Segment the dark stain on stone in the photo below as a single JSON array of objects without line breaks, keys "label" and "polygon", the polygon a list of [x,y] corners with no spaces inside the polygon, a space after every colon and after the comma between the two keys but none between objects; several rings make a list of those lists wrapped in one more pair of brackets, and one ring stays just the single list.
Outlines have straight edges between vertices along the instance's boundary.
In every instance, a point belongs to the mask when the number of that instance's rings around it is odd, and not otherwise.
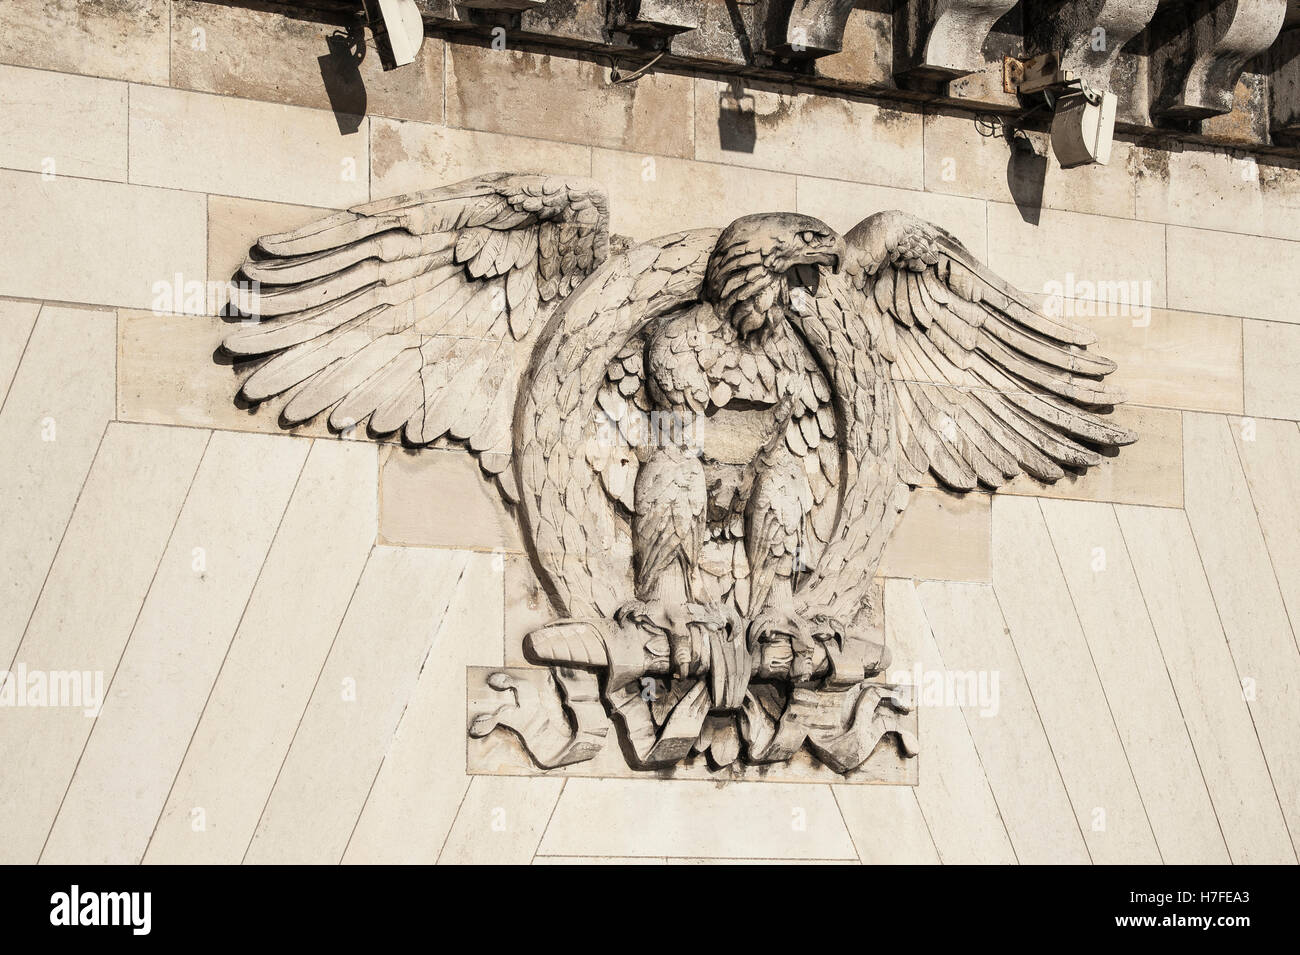
[{"label": "dark stain on stone", "polygon": [[1132,151],[1131,162],[1136,162],[1138,168],[1134,171],[1145,178],[1150,178],[1160,182],[1168,182],[1170,178],[1170,159],[1168,150],[1160,147],[1150,146],[1145,146]]}]

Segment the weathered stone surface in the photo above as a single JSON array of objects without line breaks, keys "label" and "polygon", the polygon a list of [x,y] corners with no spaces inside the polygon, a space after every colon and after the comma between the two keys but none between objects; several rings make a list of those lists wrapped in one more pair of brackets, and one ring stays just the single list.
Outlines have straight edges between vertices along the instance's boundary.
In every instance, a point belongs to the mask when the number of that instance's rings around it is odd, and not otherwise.
[{"label": "weathered stone surface", "polygon": [[12,169],[40,172],[48,179],[61,175],[125,182],[127,167],[127,85],[119,82],[51,72],[0,66],[0,124],[7,132],[0,144],[0,166]]},{"label": "weathered stone surface", "polygon": [[[538,851],[540,855],[601,855],[762,858],[854,859],[858,858],[830,788],[781,786],[720,788],[703,783],[657,787],[650,781],[572,780],[567,784]],[[759,828],[770,837],[759,845],[751,834]],[[791,825],[796,815],[804,820],[801,828]],[[595,817],[606,821],[598,827],[589,824]],[[750,821],[740,826],[740,817]]]},{"label": "weathered stone surface", "polygon": [[1092,651],[1073,605],[1062,569],[1063,563],[1085,561],[1090,573],[1098,556],[1091,545],[1086,553],[1059,553],[1049,534],[1038,502],[1008,496],[995,499],[993,510],[993,586],[1021,667],[1034,692],[1034,703],[1094,863],[1103,864],[1138,858],[1152,864],[1161,862],[1161,854]]},{"label": "weathered stone surface", "polygon": [[0,367],[0,443],[8,450],[0,464],[0,523],[6,530],[0,541],[0,657],[6,669],[28,623],[106,427],[113,416],[113,354],[115,315],[108,311],[4,301],[0,305],[0,339],[3,343],[3,363]]},{"label": "weathered stone surface", "polygon": [[169,0],[8,0],[0,6],[0,62],[160,85],[168,84]]},{"label": "weathered stone surface", "polygon": [[355,129],[343,135],[333,115],[326,111],[243,100],[186,91],[141,87],[133,90],[130,102],[131,182],[177,189],[330,207],[343,207],[368,200],[368,121],[363,119]]},{"label": "weathered stone surface", "polygon": [[[339,863],[357,828],[409,706],[425,681],[446,681],[445,695],[450,697],[463,666],[457,659],[469,642],[439,639],[460,582],[471,570],[472,555],[442,550],[376,547],[370,557],[249,844],[245,858],[249,863]],[[426,785],[424,811],[451,812],[443,792],[435,802]],[[448,776],[461,783],[450,751],[441,749]],[[431,715],[427,696],[413,711],[422,720]]]},{"label": "weathered stone surface", "polygon": [[610,85],[608,68],[593,62],[506,49],[501,51],[459,43],[447,44],[446,121],[451,126],[637,151],[649,154],[689,157],[693,149],[691,124],[692,82],[689,77],[653,72],[632,83]]},{"label": "weathered stone surface", "polygon": [[997,707],[981,706],[978,700],[961,699],[961,713],[1018,860],[1024,863],[1088,863],[1091,857],[1069,796],[1036,705],[1035,689],[1029,683],[993,587],[989,585],[923,581],[915,589],[945,670],[964,674],[998,674]]},{"label": "weathered stone surface", "polygon": [[1235,863],[1295,863],[1296,855],[1243,690],[1200,555],[1184,512],[1165,508],[1116,507],[1116,514],[1170,678],[1225,840]]},{"label": "weathered stone surface", "polygon": [[944,80],[984,70],[986,64],[984,46],[997,21],[1015,6],[1014,0],[907,0],[895,10],[895,72],[905,79]]},{"label": "weathered stone surface", "polygon": [[453,183],[486,170],[513,169],[531,172],[588,176],[591,169],[591,148],[587,146],[412,122],[398,122],[374,117],[371,121],[371,190],[376,197],[419,191]]},{"label": "weathered stone surface", "polygon": [[356,116],[369,115],[438,122],[442,119],[443,42],[437,38],[425,38],[416,62],[395,70],[383,71],[373,35],[356,21],[348,25],[287,17],[277,13],[193,0],[173,0],[171,34],[171,85],[187,89],[335,111],[341,130],[357,122]]},{"label": "weathered stone surface", "polygon": [[737,85],[703,78],[696,80],[695,113],[696,158],[735,165],[907,188],[921,188],[920,163],[922,140],[921,115],[849,99],[832,100],[760,84]]},{"label": "weathered stone surface", "polygon": [[1232,432],[1241,424],[1217,415],[1187,414],[1184,423],[1186,470],[1186,513],[1235,667],[1288,829],[1293,833],[1300,824],[1300,765],[1290,758],[1295,742],[1294,727],[1300,723],[1300,655],[1278,578],[1293,564],[1284,550],[1276,561],[1270,554]]},{"label": "weathered stone surface", "polygon": [[1191,11],[1172,7],[1157,14],[1150,27],[1151,59],[1151,109],[1153,116],[1186,121],[1226,113],[1232,109],[1235,87],[1248,60],[1266,49],[1279,35],[1286,10],[1286,0],[1196,0]]},{"label": "weathered stone surface", "polygon": [[1296,29],[1296,24],[1291,22],[1268,53],[1268,84],[1270,89],[1268,125],[1273,135],[1280,135],[1284,141],[1294,144],[1296,135],[1300,135],[1300,29]]},{"label": "weathered stone surface", "polygon": [[[1184,150],[1145,148],[1137,150],[1138,157],[1131,167],[1136,175],[1136,215],[1140,219],[1232,233],[1244,233],[1300,240],[1300,171],[1294,163],[1272,158],[1258,161],[1253,157],[1224,150],[1190,147]],[[1223,240],[1235,244],[1236,236]]]},{"label": "weathered stone surface", "polygon": [[1158,0],[1046,0],[1025,6],[1025,48],[1033,54],[1064,53],[1059,67],[1075,74],[1091,87],[1122,94],[1121,119],[1146,115],[1145,85],[1132,82],[1136,73],[1145,68],[1145,60],[1125,49],[1126,44],[1146,28],[1156,12]]},{"label": "weathered stone surface", "polygon": [[[1049,479],[1099,460],[1079,440],[1110,450],[1135,439],[1063,404],[1014,405],[1008,375],[1082,405],[1115,404],[1104,384],[1076,381],[1074,371],[1104,377],[1114,366],[1078,352],[1089,336],[1040,316],[945,231],[900,211],[871,214],[842,237],[821,221],[799,213],[744,214],[722,230],[701,229],[648,240],[602,262],[609,243],[608,197],[591,180],[499,173],[357,209],[287,234],[260,238],[242,273],[265,286],[222,347],[261,364],[238,389],[250,403],[288,393],[283,419],[307,424],[327,411],[338,428],[359,422],[418,447],[455,437],[479,455],[387,447],[381,463],[380,532],[382,542],[521,552],[515,519],[558,620],[525,638],[528,659],[549,666],[482,674],[471,686],[471,734],[478,771],[505,774],[585,764],[572,772],[604,771],[624,756],[604,747],[613,711],[626,721],[627,773],[676,764],[712,779],[765,775],[767,763],[805,762],[863,781],[912,776],[912,710],[895,687],[862,682],[882,670],[873,579],[907,493],[930,473],[956,492],[999,486],[1023,470]],[[987,499],[925,495],[886,572],[988,579],[987,537],[945,526],[946,512],[969,513],[987,528]],[[1035,330],[1035,369],[1004,349],[975,349],[977,328],[1020,343],[1015,323]],[[892,348],[872,348],[871,308],[894,327]],[[675,694],[663,713],[651,708],[638,678]],[[517,510],[503,508],[475,468],[490,472]],[[706,424],[691,434],[662,425],[704,412]],[[792,686],[784,693],[748,687],[754,677]],[[819,573],[797,591],[796,573],[811,560]],[[535,311],[560,306],[537,334]],[[544,718],[563,698],[572,718]],[[967,353],[954,359],[926,329]],[[801,538],[810,525],[824,545],[814,548]],[[941,389],[917,376],[941,371]]]},{"label": "weathered stone surface", "polygon": [[817,75],[831,80],[882,88],[892,86],[893,52],[893,21],[890,12],[882,9],[864,9],[859,7],[850,11],[845,26],[841,51],[815,59],[814,64]]},{"label": "weathered stone surface", "polygon": [[[171,533],[211,435],[203,431],[112,423],[108,429],[59,547],[15,658],[32,670],[101,672],[107,687],[133,631]],[[0,817],[0,859],[35,865],[94,725],[80,707],[7,707],[0,728],[0,756],[12,770],[0,775],[0,803],[7,809]]]},{"label": "weathered stone surface", "polygon": [[[396,554],[422,555],[417,559],[447,569],[432,587],[437,603],[429,604],[425,624],[432,640],[393,736],[376,747],[375,755],[382,753],[382,766],[365,780],[368,789],[341,860],[349,864],[410,862],[432,864],[444,853],[488,855],[492,841],[483,836],[502,836],[500,842],[515,846],[533,825],[544,826],[554,805],[557,783],[543,780],[526,780],[537,785],[518,787],[487,785],[478,792],[500,796],[491,806],[505,832],[471,826],[479,821],[473,781],[465,772],[466,753],[462,703],[468,662],[501,659],[501,594],[499,574],[490,555],[408,550]],[[377,578],[372,585],[380,595],[401,604],[400,591]],[[369,625],[358,617],[356,653],[365,654]],[[454,558],[464,568],[457,576],[448,558]],[[475,836],[470,847],[458,841],[468,835]],[[318,745],[331,745],[323,733]],[[474,815],[460,818],[464,806]],[[459,834],[452,830],[457,820],[461,822]]]},{"label": "weathered stone surface", "polygon": [[[313,443],[294,493],[189,744],[144,856],[145,863],[196,863],[236,864],[242,859],[312,691],[374,543],[376,532],[376,449],[372,444],[321,441]],[[208,824],[196,832],[193,811],[200,806]]]},{"label": "weathered stone surface", "polygon": [[[41,855],[51,863],[136,864],[142,859],[174,779],[174,768],[183,758],[306,459],[309,442],[281,441],[258,435],[215,434],[195,476],[112,681],[104,707],[77,764],[77,772],[61,802]],[[186,633],[185,654],[177,653],[173,640],[178,630]]]}]

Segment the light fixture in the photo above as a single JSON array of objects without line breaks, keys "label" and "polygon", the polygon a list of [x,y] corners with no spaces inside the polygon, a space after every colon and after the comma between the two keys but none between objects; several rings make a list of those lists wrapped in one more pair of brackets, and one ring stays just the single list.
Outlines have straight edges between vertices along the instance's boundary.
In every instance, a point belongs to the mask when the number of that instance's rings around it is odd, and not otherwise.
[{"label": "light fixture", "polygon": [[1027,98],[1042,98],[1041,104],[1052,108],[1051,147],[1062,169],[1067,169],[1090,164],[1107,164],[1110,156],[1118,100],[1114,93],[1090,87],[1070,71],[1060,68],[1061,54],[1052,53],[1021,60],[1011,57],[1003,57],[1003,89]]},{"label": "light fixture", "polygon": [[424,38],[423,18],[414,0],[365,0],[367,14],[373,29],[376,19],[370,12],[373,5],[377,5],[394,68],[412,63],[421,48]]}]

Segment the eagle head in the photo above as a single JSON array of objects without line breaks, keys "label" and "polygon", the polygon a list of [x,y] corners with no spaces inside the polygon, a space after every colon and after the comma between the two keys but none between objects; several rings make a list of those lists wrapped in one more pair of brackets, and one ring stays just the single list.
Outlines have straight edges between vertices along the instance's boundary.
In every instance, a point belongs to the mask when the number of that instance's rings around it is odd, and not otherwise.
[{"label": "eagle head", "polygon": [[707,264],[703,297],[745,337],[768,327],[789,314],[792,304],[791,289],[800,289],[815,297],[820,283],[820,266],[829,266],[837,273],[845,255],[845,240],[819,219],[794,213],[769,213],[744,216],[731,223],[721,234]]}]

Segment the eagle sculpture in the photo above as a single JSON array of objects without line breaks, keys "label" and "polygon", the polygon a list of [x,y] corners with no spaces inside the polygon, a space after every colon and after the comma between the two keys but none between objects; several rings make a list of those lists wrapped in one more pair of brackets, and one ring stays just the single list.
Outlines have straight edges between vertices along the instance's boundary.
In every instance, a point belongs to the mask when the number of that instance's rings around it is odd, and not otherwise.
[{"label": "eagle sculpture", "polygon": [[501,173],[368,204],[257,242],[237,279],[235,302],[245,319],[223,342],[228,353],[258,362],[240,390],[251,403],[287,394],[281,417],[290,425],[325,415],[333,428],[399,435],[410,446],[463,441],[517,514],[536,574],[550,596],[557,620],[526,638],[530,659],[553,667],[542,692],[518,670],[501,669],[487,680],[501,703],[475,715],[469,731],[481,739],[501,727],[516,734],[539,766],[552,767],[593,758],[617,716],[632,764],[655,768],[705,753],[712,766],[785,761],[805,748],[837,772],[852,772],[890,735],[907,756],[917,748],[905,720],[909,702],[890,685],[869,680],[888,664],[871,583],[910,488],[931,480],[955,491],[999,487],[1022,472],[1049,483],[1136,438],[1101,415],[1123,398],[1101,381],[1116,365],[1086,349],[1096,337],[1085,329],[1039,312],[942,229],[902,212],[878,212],[842,236],[814,217],[783,212],[744,216],[723,229],[687,230],[635,245],[610,236],[605,192],[595,182],[566,177]]}]

